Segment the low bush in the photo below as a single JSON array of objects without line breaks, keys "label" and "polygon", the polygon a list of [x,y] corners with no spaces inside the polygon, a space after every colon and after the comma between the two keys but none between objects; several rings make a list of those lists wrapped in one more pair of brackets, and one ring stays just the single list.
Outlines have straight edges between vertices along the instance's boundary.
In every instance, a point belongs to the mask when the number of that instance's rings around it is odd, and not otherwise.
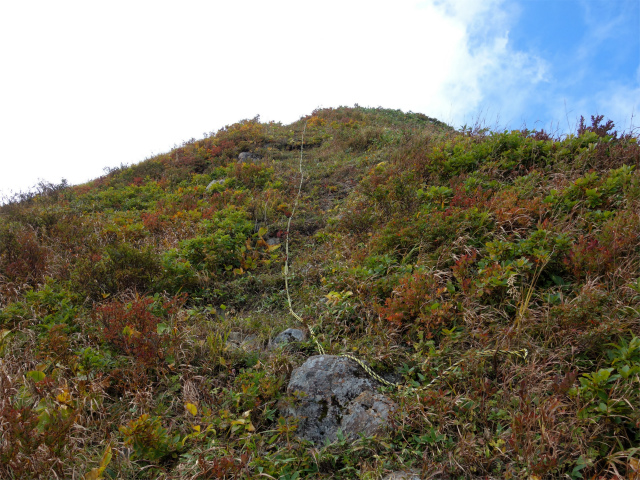
[{"label": "low bush", "polygon": [[143,365],[153,368],[160,368],[175,361],[176,350],[179,340],[179,336],[169,320],[187,300],[183,294],[165,300],[158,297],[136,297],[131,302],[125,303],[117,300],[113,300],[95,308],[94,315],[102,324],[104,337],[111,345],[125,354],[133,357]]},{"label": "low bush", "polygon": [[117,241],[101,250],[91,253],[77,262],[71,274],[71,283],[75,291],[94,300],[98,300],[106,296],[126,290],[145,292],[152,290],[154,280],[161,271],[161,264],[154,250],[150,245],[139,249],[126,242]]}]

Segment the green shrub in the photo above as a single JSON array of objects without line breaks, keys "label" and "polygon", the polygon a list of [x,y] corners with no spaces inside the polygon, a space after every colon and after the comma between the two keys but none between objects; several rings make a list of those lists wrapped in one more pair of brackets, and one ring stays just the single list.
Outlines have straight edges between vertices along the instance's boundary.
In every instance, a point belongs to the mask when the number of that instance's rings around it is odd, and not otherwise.
[{"label": "green shrub", "polygon": [[133,449],[132,458],[146,460],[152,462],[161,461],[166,457],[176,453],[180,449],[180,434],[172,435],[162,424],[162,420],[160,417],[143,414],[138,419],[130,421],[127,425],[118,427],[123,436],[125,445]]},{"label": "green shrub", "polygon": [[101,252],[92,254],[79,260],[71,274],[71,280],[74,290],[93,299],[98,300],[105,296],[129,289],[141,292],[146,292],[152,290],[154,280],[161,271],[160,261],[153,248],[149,246],[138,249],[128,243],[117,242],[104,248]]},{"label": "green shrub", "polygon": [[179,249],[171,249],[162,253],[161,258],[161,262],[162,272],[159,276],[154,284],[154,290],[160,293],[164,291],[175,294],[179,292],[195,292],[201,284],[198,278],[197,271],[188,260],[181,255]]},{"label": "green shrub", "polygon": [[231,206],[213,214],[212,219],[202,222],[202,228],[207,234],[182,241],[180,245],[180,255],[198,270],[206,270],[214,275],[220,275],[227,271],[242,268],[243,253],[246,249],[246,242],[252,236],[253,225],[248,219],[247,213],[243,210]]},{"label": "green shrub", "polygon": [[622,338],[619,344],[608,344],[611,348],[606,351],[606,368],[601,368],[596,371],[582,374],[579,378],[580,385],[569,390],[570,395],[578,398],[580,405],[578,418],[591,420],[602,426],[596,438],[591,439],[592,448],[601,457],[610,456],[617,451],[635,447],[640,439],[640,411],[637,407],[640,403],[640,387],[638,386],[640,377],[640,339],[634,336],[629,340]]}]

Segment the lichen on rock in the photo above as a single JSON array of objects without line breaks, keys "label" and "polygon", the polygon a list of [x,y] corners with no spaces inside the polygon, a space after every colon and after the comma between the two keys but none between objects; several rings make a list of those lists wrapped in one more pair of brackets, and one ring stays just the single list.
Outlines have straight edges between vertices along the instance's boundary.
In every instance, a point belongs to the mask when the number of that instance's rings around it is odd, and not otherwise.
[{"label": "lichen on rock", "polygon": [[335,441],[340,430],[346,438],[353,439],[362,434],[370,436],[380,433],[388,423],[389,416],[396,406],[391,400],[377,392],[378,383],[366,374],[358,364],[348,358],[329,355],[318,355],[310,358],[300,367],[293,372],[286,391],[290,394],[297,395],[298,399],[295,404],[284,407],[281,412],[284,416],[298,418],[297,436],[317,444]]}]

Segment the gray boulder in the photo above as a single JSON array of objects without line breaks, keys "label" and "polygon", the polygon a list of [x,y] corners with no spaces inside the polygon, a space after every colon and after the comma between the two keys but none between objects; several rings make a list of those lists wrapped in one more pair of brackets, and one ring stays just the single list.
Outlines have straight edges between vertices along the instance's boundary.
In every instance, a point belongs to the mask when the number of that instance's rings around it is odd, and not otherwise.
[{"label": "gray boulder", "polygon": [[421,480],[420,476],[417,472],[413,471],[397,471],[399,472],[394,472],[384,477],[382,480]]},{"label": "gray boulder", "polygon": [[382,478],[382,480],[423,480],[421,479],[430,480],[449,480],[452,478],[447,474],[440,471],[426,473],[426,476],[422,476],[421,472],[411,469],[413,470],[406,470],[393,472]]},{"label": "gray boulder", "polygon": [[261,345],[257,336],[255,335],[246,335],[239,332],[229,332],[227,339],[227,348],[231,350],[236,349],[240,349],[246,351],[256,351],[261,349]]},{"label": "gray boulder", "polygon": [[266,243],[270,246],[278,245],[282,243],[281,242],[280,238],[274,237],[270,238],[268,238],[266,239]]},{"label": "gray boulder", "polygon": [[241,152],[238,156],[238,163],[242,163],[255,162],[260,160],[261,156],[255,153],[249,152]]},{"label": "gray boulder", "polygon": [[281,346],[287,344],[305,341],[306,337],[305,333],[301,330],[292,328],[288,328],[279,334],[273,339],[272,344],[274,346]]},{"label": "gray boulder", "polygon": [[355,362],[347,358],[329,355],[312,356],[300,367],[294,371],[287,388],[287,392],[298,397],[294,405],[285,407],[282,412],[284,416],[298,418],[297,436],[317,444],[336,441],[339,430],[346,438],[355,439],[360,433],[369,436],[381,433],[388,423],[389,415],[396,407],[394,403],[376,391],[378,384]]}]

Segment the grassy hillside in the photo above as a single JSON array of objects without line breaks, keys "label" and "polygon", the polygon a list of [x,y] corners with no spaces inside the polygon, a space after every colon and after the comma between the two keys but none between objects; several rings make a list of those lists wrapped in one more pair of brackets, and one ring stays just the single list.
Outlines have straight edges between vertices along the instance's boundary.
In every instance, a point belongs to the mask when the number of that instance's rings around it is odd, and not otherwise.
[{"label": "grassy hillside", "polygon": [[[634,135],[619,135],[600,116],[581,124],[576,134],[557,139],[541,131],[454,130],[425,115],[356,107],[319,110],[290,125],[245,120],[136,165],[120,167],[83,186],[44,185],[38,195],[24,195],[0,208],[0,478],[276,478],[376,479],[391,471],[412,468],[444,478],[633,478],[640,464],[640,147]],[[381,388],[398,406],[387,435],[316,446],[295,439],[295,422],[279,417],[278,408],[293,400],[285,391],[291,371],[317,352],[311,340],[296,349],[267,349],[268,340],[287,327],[305,328],[289,313],[283,273],[288,220],[292,306],[315,331],[328,354],[356,354],[379,373],[401,381],[403,388]],[[257,161],[237,163],[241,151],[261,156]],[[237,347],[229,339],[245,337],[251,340]],[[299,199],[300,165],[304,176]]]}]

